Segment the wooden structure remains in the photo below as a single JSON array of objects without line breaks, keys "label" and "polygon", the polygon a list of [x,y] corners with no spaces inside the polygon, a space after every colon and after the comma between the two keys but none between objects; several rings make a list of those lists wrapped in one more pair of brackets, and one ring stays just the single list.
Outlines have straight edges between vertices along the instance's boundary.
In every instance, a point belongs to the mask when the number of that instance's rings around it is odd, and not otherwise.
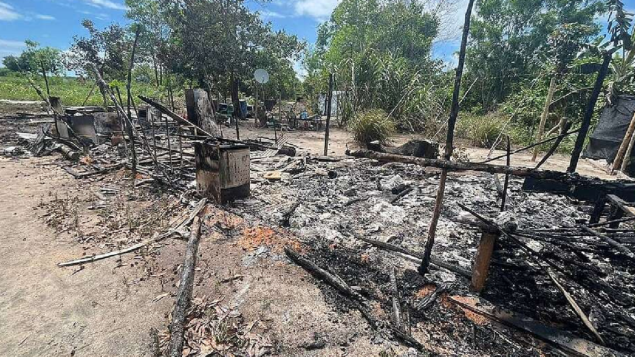
[{"label": "wooden structure remains", "polygon": [[202,143],[195,143],[196,173],[197,188],[202,195],[211,199],[218,203],[225,203],[237,199],[249,197],[250,192],[250,151],[249,146],[242,144],[234,144],[222,145],[215,141],[207,141]]}]

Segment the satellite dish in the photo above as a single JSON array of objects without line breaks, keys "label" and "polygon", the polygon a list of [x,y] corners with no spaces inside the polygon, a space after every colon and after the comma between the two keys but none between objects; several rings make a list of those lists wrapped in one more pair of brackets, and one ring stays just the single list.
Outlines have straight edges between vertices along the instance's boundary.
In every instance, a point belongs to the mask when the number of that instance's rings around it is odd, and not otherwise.
[{"label": "satellite dish", "polygon": [[257,82],[261,84],[264,84],[268,82],[269,80],[269,75],[267,71],[263,69],[257,69],[254,73],[254,77]]}]

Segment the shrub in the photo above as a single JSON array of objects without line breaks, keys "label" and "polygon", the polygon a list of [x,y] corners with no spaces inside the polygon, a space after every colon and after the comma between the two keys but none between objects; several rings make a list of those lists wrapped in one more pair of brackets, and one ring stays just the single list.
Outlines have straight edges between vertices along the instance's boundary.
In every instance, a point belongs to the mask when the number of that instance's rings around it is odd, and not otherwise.
[{"label": "shrub", "polygon": [[473,145],[479,147],[491,147],[500,134],[506,122],[506,118],[496,113],[492,113],[485,115],[476,115],[469,113],[461,114],[457,122],[456,135],[458,137],[469,141]]},{"label": "shrub", "polygon": [[350,128],[353,133],[355,139],[358,143],[366,145],[374,141],[378,141],[383,144],[388,140],[390,136],[394,134],[395,130],[395,124],[389,119],[387,115],[383,110],[374,109],[357,114],[351,123]]}]

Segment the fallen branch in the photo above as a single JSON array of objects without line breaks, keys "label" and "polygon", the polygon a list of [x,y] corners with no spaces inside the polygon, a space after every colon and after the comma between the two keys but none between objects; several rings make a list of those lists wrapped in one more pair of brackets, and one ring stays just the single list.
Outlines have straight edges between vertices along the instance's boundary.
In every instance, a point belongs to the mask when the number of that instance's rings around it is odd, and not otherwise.
[{"label": "fallen branch", "polygon": [[445,160],[420,158],[390,154],[385,154],[367,150],[357,150],[355,151],[347,151],[347,155],[360,158],[365,158],[374,159],[383,162],[397,162],[417,165],[425,167],[433,167],[443,169],[449,171],[475,171],[502,174],[507,174],[524,177],[527,176],[542,179],[546,179],[577,182],[587,179],[581,176],[574,176],[567,173],[548,170],[536,170],[531,168],[508,166],[493,165],[480,163],[472,163],[456,162]]},{"label": "fallen branch", "polygon": [[[299,265],[317,278],[324,281],[333,287],[343,295],[351,299],[351,300],[362,315],[366,319],[373,329],[376,329],[382,325],[382,322],[377,320],[371,315],[367,300],[362,296],[351,288],[345,281],[335,274],[329,272],[321,268],[314,263],[288,247],[285,247],[285,253],[292,261]],[[425,347],[415,339],[399,329],[393,326],[389,328],[394,337],[400,340],[406,344],[419,350],[424,351]]]},{"label": "fallen branch", "polygon": [[635,254],[628,248],[619,242],[605,235],[599,233],[593,230],[586,226],[581,226],[582,230],[605,241],[611,246],[626,256],[631,259],[635,259]]},{"label": "fallen branch", "polygon": [[170,326],[170,331],[171,335],[169,347],[169,357],[181,357],[183,354],[184,330],[184,325],[186,316],[186,312],[190,305],[193,287],[198,248],[200,239],[201,223],[200,217],[195,217],[189,240],[187,245],[184,262],[182,266],[182,270],[176,303],[172,315],[172,320]]},{"label": "fallen branch", "polygon": [[390,278],[392,294],[392,318],[394,327],[402,331],[406,331],[405,330],[402,325],[401,310],[401,306],[399,294],[398,286],[396,278],[396,270],[394,266],[390,268]]},{"label": "fallen branch", "polygon": [[124,249],[111,252],[70,261],[58,264],[58,266],[63,267],[78,265],[97,261],[133,252],[150,244],[159,242],[179,232],[181,228],[189,224],[206,205],[207,201],[205,198],[199,202],[194,210],[187,219],[183,220],[177,224],[167,232],[155,238],[149,239]]},{"label": "fallen branch", "polygon": [[[398,246],[383,242],[363,237],[357,234],[353,234],[355,238],[363,241],[376,247],[414,257],[418,259],[422,259],[424,254],[417,253]],[[472,274],[468,271],[459,267],[445,262],[441,260],[435,258],[431,258],[431,264],[448,270],[460,275],[470,278]]]},{"label": "fallen branch", "polygon": [[554,274],[547,268],[547,273],[550,278],[565,297],[568,302],[575,312],[580,318],[584,324],[593,334],[601,344],[606,344],[595,328],[591,323],[585,314],[575,300],[558,281]]}]

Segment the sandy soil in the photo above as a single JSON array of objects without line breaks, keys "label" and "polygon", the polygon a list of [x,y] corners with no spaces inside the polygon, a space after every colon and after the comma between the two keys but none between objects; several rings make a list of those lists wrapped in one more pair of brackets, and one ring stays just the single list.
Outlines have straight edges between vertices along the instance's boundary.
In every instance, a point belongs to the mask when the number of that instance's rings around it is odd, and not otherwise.
[{"label": "sandy soil", "polygon": [[130,264],[133,256],[124,257],[121,266],[117,260],[109,260],[79,268],[58,268],[56,263],[84,255],[84,250],[67,234],[58,235],[38,216],[44,213],[37,207],[40,203],[51,199],[55,195],[63,197],[76,191],[74,180],[55,165],[49,165],[51,158],[12,160],[0,159],[0,180],[3,184],[0,194],[0,238],[0,259],[3,263],[0,276],[0,356],[145,356],[149,350],[150,328],[164,326],[164,313],[172,307],[167,298],[153,304],[152,299],[162,292],[158,281],[140,279],[140,271]]},{"label": "sandy soil", "polygon": [[[283,133],[289,142],[301,148],[303,152],[308,152],[314,155],[324,155],[324,131],[294,131]],[[347,148],[354,149],[359,147],[354,141],[349,131],[333,126],[330,131],[329,150],[329,155],[344,155]],[[605,163],[584,159],[579,160],[577,172],[582,175],[611,180],[628,178],[623,175],[618,176],[606,174]],[[240,128],[241,138],[246,139],[268,138],[273,140],[275,135],[272,129],[254,128],[251,122],[244,122]],[[570,155],[555,154],[541,167],[547,170],[566,171],[569,165]],[[471,162],[478,162],[486,159],[490,149],[466,147],[459,142],[458,149],[464,151]],[[512,166],[535,167],[537,162],[531,161],[531,151],[514,154],[512,158]],[[412,139],[425,139],[415,134],[401,134],[392,139],[393,145],[401,145]],[[224,128],[224,135],[235,139],[235,130]],[[505,165],[505,158],[491,162],[493,164]],[[496,150],[492,156],[504,155],[504,151]],[[538,160],[543,156],[539,155]]]}]

